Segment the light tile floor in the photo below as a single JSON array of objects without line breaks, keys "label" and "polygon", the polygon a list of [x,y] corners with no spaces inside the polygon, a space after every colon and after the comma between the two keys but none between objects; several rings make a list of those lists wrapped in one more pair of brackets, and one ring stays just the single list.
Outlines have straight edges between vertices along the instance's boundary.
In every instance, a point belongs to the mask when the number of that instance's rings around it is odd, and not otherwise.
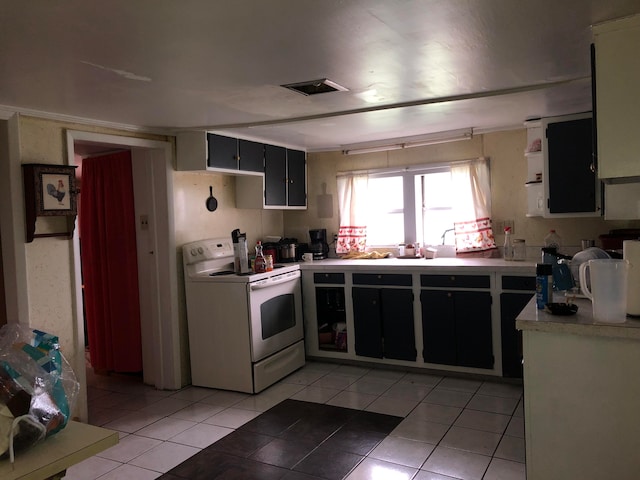
[{"label": "light tile floor", "polygon": [[160,391],[140,383],[138,379],[121,376],[99,376],[87,371],[90,423],[120,432],[119,444],[68,469],[65,480],[144,480],[157,478],[196,453],[283,400],[290,398],[405,417],[395,430],[384,440],[347,476],[345,480],[363,480],[383,477],[401,480],[525,480],[524,427],[521,385],[454,377],[396,371],[320,362],[307,362],[306,366],[258,395],[252,395],[190,386],[179,391]]}]

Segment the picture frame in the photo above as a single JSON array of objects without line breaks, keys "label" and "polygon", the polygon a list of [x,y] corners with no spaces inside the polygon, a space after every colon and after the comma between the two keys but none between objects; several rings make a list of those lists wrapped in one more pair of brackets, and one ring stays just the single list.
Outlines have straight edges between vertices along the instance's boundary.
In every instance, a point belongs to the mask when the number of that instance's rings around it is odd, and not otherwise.
[{"label": "picture frame", "polygon": [[[22,164],[23,173],[25,204],[25,239],[28,244],[35,238],[40,237],[63,236],[67,238],[72,238],[75,227],[75,218],[77,214],[77,197],[79,192],[77,188],[75,171],[77,166],[40,164]],[[64,217],[66,226],[63,231],[42,233],[36,233],[36,217]]]},{"label": "picture frame", "polygon": [[[25,166],[25,180],[33,183],[33,198],[36,216],[76,215],[77,211],[77,196],[76,187],[75,166],[58,166],[54,165],[30,164]],[[31,179],[27,178],[30,175]]]}]

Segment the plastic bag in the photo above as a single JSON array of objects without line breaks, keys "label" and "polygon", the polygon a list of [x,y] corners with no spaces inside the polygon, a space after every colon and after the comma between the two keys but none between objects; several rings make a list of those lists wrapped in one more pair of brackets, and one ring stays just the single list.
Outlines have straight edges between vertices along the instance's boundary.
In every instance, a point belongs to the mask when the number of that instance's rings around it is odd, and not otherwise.
[{"label": "plastic bag", "polygon": [[79,390],[79,384],[71,367],[59,350],[58,337],[53,335],[18,324],[13,324],[0,327],[0,458],[10,457],[13,463],[14,453],[28,448],[61,430],[66,426],[76,401]]}]

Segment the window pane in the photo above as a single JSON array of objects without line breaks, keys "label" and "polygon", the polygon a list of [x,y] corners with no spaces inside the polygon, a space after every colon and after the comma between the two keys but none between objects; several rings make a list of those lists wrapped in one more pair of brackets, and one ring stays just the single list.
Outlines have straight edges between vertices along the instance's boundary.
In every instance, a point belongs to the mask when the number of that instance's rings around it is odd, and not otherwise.
[{"label": "window pane", "polygon": [[451,176],[450,172],[441,172],[441,173],[424,174],[424,205],[426,209],[443,208],[451,208],[452,200]]},{"label": "window pane", "polygon": [[394,176],[390,177],[373,177],[369,179],[369,199],[370,203],[368,223],[368,245],[395,245],[402,242],[404,237],[403,181],[401,176]]},{"label": "window pane", "polygon": [[[450,172],[440,172],[421,175],[419,182],[423,189],[416,188],[416,194],[421,195],[422,205],[422,243],[428,245],[441,244],[443,240],[442,236],[446,230],[453,229],[452,212],[453,197],[454,193],[452,188]],[[445,237],[445,244],[454,244],[453,232],[448,232]]]},{"label": "window pane", "polygon": [[368,245],[396,245],[403,242],[404,234],[404,217],[403,213],[386,213],[376,217],[375,221],[372,221],[368,227]]}]

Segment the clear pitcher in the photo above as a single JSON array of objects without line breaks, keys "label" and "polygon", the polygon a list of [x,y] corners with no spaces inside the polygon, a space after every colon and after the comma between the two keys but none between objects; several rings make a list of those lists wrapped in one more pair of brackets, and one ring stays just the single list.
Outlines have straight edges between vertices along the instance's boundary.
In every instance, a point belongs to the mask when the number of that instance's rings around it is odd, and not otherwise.
[{"label": "clear pitcher", "polygon": [[[627,292],[627,278],[629,266],[628,261],[620,259],[593,259],[580,265],[579,274],[581,292],[592,301],[594,320],[607,323],[622,323],[626,321]],[[588,274],[590,282],[587,281]]]}]

